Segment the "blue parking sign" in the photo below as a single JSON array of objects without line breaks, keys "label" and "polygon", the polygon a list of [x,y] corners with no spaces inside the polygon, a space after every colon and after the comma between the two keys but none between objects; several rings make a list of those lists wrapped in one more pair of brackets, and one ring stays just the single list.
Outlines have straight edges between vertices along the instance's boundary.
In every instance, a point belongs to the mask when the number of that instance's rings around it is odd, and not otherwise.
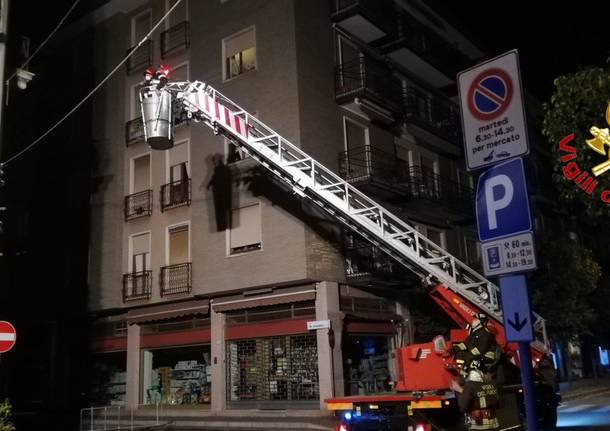
[{"label": "blue parking sign", "polygon": [[476,214],[480,242],[488,241],[530,231],[531,227],[531,221],[523,162],[520,157],[494,166],[482,174],[478,179],[476,202]]}]

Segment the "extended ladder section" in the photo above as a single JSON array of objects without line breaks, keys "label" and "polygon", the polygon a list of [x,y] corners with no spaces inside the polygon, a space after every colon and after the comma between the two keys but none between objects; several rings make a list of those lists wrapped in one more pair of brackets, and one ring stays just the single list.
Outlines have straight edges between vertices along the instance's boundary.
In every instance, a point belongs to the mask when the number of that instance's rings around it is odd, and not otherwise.
[{"label": "extended ladder section", "polygon": [[[478,307],[499,323],[503,324],[498,287],[478,273],[421,234],[417,230],[354,187],[266,125],[210,86],[200,81],[188,82],[170,82],[161,91],[151,86],[143,89],[141,93],[142,100],[153,93],[168,92],[172,95],[172,102],[182,104],[189,117],[208,125],[217,134],[221,134],[286,183],[295,193],[312,201],[325,211],[421,277],[422,281],[431,286],[441,284]],[[538,338],[531,347],[543,350],[547,344],[544,320],[535,314],[534,329]]]}]

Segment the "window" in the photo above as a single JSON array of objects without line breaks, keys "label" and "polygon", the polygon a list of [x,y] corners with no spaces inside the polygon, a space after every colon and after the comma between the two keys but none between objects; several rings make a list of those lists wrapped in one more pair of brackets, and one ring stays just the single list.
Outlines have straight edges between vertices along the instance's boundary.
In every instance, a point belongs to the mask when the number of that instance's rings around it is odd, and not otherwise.
[{"label": "window", "polygon": [[150,232],[133,235],[130,237],[131,241],[131,249],[130,272],[137,273],[150,270],[151,266],[150,255]]},{"label": "window", "polygon": [[[166,30],[178,24],[188,20],[188,0],[183,0],[172,12],[169,16],[166,22]],[[175,4],[179,0],[166,0],[166,11],[169,11]]]},{"label": "window", "polygon": [[150,167],[150,154],[146,154],[132,159],[131,170],[131,176],[130,193],[132,194],[151,189],[151,181],[150,176],[151,172]]},{"label": "window", "polygon": [[474,188],[472,175],[471,175],[467,172],[460,169],[458,169],[457,172],[457,177],[459,186],[462,191],[471,190],[475,189]]},{"label": "window", "polygon": [[168,262],[169,266],[189,262],[190,260],[189,233],[189,227],[188,223],[183,225],[168,228],[168,250],[169,248]]},{"label": "window", "polygon": [[439,193],[439,185],[437,173],[438,167],[438,163],[434,160],[428,157],[422,156],[421,155],[420,160],[421,171],[422,191],[430,195],[435,196]]},{"label": "window", "polygon": [[233,78],[256,68],[256,47],[255,28],[251,27],[243,31],[232,36],[226,38],[222,40],[223,64],[223,75],[225,81]]},{"label": "window", "polygon": [[260,203],[254,204],[241,207],[232,210],[232,228],[227,231],[228,237],[228,255],[234,255],[263,249],[262,248],[261,215]]},{"label": "window", "polygon": [[189,162],[189,142],[187,140],[178,143],[168,151],[168,157],[168,177],[169,183],[184,182],[190,177],[189,173],[190,169]]},{"label": "window", "polygon": [[345,147],[348,151],[357,149],[361,149],[368,144],[369,138],[368,140],[369,134],[368,128],[344,116],[344,129]]},{"label": "window", "polygon": [[131,46],[137,45],[148,33],[152,27],[152,19],[150,10],[146,10],[132,18],[131,27],[131,34],[132,38],[131,42]]},{"label": "window", "polygon": [[481,258],[481,253],[478,241],[472,238],[464,237],[464,243],[466,259],[468,265],[473,266],[480,266]]},{"label": "window", "polygon": [[444,230],[430,227],[422,224],[415,224],[414,226],[418,232],[427,237],[431,241],[437,245],[442,248],[446,248],[446,233]]}]

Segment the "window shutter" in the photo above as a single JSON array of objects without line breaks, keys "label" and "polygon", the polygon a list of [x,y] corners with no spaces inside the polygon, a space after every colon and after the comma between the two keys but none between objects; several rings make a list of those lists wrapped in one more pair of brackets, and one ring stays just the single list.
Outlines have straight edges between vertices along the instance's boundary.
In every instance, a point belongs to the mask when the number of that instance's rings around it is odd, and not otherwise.
[{"label": "window shutter", "polygon": [[249,30],[227,39],[225,39],[225,58],[230,57],[249,48],[255,47],[255,36],[254,29],[249,29]]},{"label": "window shutter", "polygon": [[234,249],[251,245],[260,244],[261,240],[261,223],[260,204],[256,204],[232,210],[233,212],[233,227],[230,232],[230,248]]}]

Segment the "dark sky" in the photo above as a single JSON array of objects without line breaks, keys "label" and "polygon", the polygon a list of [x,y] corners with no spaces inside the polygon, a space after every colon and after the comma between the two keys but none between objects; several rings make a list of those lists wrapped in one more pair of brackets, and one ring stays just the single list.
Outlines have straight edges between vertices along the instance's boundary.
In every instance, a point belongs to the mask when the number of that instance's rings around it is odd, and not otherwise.
[{"label": "dark sky", "polygon": [[[531,0],[527,1],[439,0],[425,0],[426,2],[491,56],[515,48],[519,49],[523,76],[527,89],[542,99],[547,99],[552,90],[552,80],[556,75],[576,71],[580,67],[593,64],[604,66],[606,58],[610,57],[610,1],[551,1]],[[12,16],[11,29],[31,36],[33,49],[46,36],[72,4],[74,0],[55,0],[48,2],[37,0],[12,0],[11,5]],[[77,16],[108,0],[81,0],[75,12]],[[218,1],[214,0],[190,0],[195,1]]]},{"label": "dark sky", "polygon": [[519,49],[522,75],[526,88],[543,101],[547,99],[553,90],[553,78],[559,74],[574,72],[580,68],[589,65],[605,66],[605,61],[610,55],[610,1],[543,1],[537,0],[521,1],[441,0],[427,0],[426,2],[472,40],[491,57],[514,48]]}]

